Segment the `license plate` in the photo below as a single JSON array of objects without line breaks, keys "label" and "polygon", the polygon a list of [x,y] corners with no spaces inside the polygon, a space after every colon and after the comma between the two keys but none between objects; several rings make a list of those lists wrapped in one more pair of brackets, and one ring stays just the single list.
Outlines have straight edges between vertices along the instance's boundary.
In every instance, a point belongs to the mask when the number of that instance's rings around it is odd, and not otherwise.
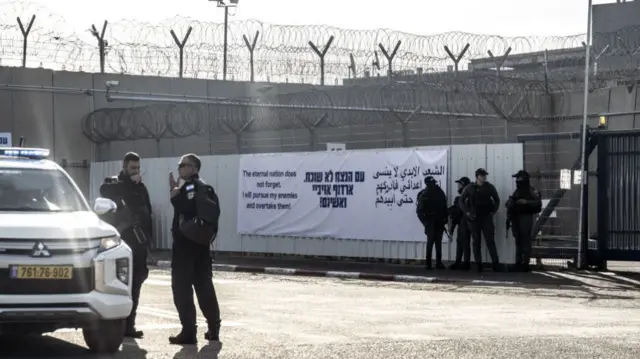
[{"label": "license plate", "polygon": [[73,266],[11,266],[10,277],[14,279],[29,279],[52,280],[65,280],[73,278]]}]

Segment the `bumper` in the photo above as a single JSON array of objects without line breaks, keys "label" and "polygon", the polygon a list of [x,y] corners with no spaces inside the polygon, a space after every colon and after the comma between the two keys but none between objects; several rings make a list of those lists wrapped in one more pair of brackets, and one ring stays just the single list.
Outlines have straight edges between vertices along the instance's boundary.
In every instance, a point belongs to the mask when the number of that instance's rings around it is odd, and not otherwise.
[{"label": "bumper", "polygon": [[73,326],[100,319],[110,320],[115,319],[123,319],[129,316],[132,308],[132,301],[129,296],[109,294],[94,291],[84,294],[44,295],[0,295],[0,323],[56,323],[65,326]]}]

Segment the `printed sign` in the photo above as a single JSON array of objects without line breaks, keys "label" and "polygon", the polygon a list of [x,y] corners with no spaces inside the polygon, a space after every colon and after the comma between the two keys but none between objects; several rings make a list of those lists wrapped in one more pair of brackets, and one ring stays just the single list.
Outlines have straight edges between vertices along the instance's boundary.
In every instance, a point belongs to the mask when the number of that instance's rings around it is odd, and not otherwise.
[{"label": "printed sign", "polygon": [[372,151],[350,151],[255,155],[243,155],[240,160],[239,182],[238,230],[240,234],[318,237],[403,241],[424,241],[424,229],[415,214],[417,193],[424,187],[424,177],[433,176],[446,193],[448,150],[424,150],[402,149],[376,152]]},{"label": "printed sign", "polygon": [[12,136],[10,132],[0,132],[0,147],[11,147],[12,145]]}]

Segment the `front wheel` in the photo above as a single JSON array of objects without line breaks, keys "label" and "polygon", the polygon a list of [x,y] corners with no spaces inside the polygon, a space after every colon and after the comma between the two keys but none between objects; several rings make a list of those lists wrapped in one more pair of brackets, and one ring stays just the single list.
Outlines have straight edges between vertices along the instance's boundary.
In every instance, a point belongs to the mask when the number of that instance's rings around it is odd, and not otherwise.
[{"label": "front wheel", "polygon": [[117,352],[124,340],[125,330],[125,319],[120,319],[118,320],[100,320],[91,324],[89,327],[83,329],[83,336],[87,345],[92,352],[113,354]]}]

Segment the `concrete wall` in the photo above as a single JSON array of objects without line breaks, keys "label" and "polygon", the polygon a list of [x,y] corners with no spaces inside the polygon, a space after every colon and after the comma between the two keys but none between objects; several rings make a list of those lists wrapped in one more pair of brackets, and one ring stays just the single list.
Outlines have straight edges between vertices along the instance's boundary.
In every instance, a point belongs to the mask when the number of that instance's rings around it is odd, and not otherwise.
[{"label": "concrete wall", "polygon": [[[317,111],[305,109],[275,110],[236,107],[206,106],[199,115],[188,105],[166,105],[154,113],[147,107],[139,111],[154,119],[170,116],[178,123],[199,123],[209,126],[194,136],[179,138],[148,139],[110,142],[94,145],[83,133],[82,120],[88,113],[107,108],[128,108],[151,105],[142,101],[107,101],[104,93],[106,80],[119,80],[119,91],[215,97],[253,97],[269,103],[278,94],[291,93],[288,103],[306,105],[319,102],[326,106],[367,105],[383,107],[387,104],[414,106],[421,104],[430,109],[457,111],[480,111],[478,103],[471,97],[452,97],[448,92],[415,98],[407,94],[380,91],[367,93],[363,87],[337,87],[315,88],[301,84],[257,84],[204,80],[57,72],[39,69],[0,68],[0,132],[12,132],[16,144],[20,136],[26,136],[28,145],[52,148],[55,161],[66,160],[71,163],[117,160],[128,150],[138,151],[143,157],[169,157],[188,152],[204,155],[267,152],[323,150],[326,142],[346,143],[349,149],[360,149],[516,142],[518,134],[576,131],[580,128],[583,99],[582,93],[557,93],[547,100],[533,99],[527,102],[525,111],[558,116],[559,120],[537,121],[506,121],[496,118],[468,118],[445,116],[414,116],[404,127],[392,113],[365,111]],[[527,142],[524,147],[526,169],[532,172],[568,168],[578,155],[579,140]],[[589,112],[593,114],[640,111],[637,88],[619,87],[594,91],[589,98]],[[561,203],[560,218],[552,220],[546,231],[552,234],[575,234],[579,199],[575,190]],[[636,128],[640,126],[637,114],[610,117],[609,128]],[[557,177],[542,177],[535,183],[548,199],[558,186]],[[72,168],[68,170],[87,194],[89,186],[89,170],[82,168]],[[240,136],[225,130],[225,123],[238,129],[250,118],[256,118],[254,125]],[[325,112],[329,117],[314,131],[309,131],[299,123],[317,121]],[[144,124],[144,115],[120,115],[119,122],[130,123],[133,119]],[[513,105],[506,100],[503,111],[509,112]],[[331,101],[324,99],[323,93],[332,93]],[[5,85],[22,86],[19,90]],[[152,127],[159,122],[150,121]]]},{"label": "concrete wall", "polygon": [[[236,155],[203,156],[202,178],[215,187],[220,199],[222,210],[219,235],[216,240],[215,249],[221,251],[290,254],[320,256],[375,258],[416,260],[424,258],[426,251],[426,241],[406,242],[367,240],[353,240],[326,238],[259,236],[238,235],[237,230],[238,181],[240,156]],[[501,198],[506,199],[515,187],[510,175],[522,167],[522,144],[497,144],[495,145],[469,145],[445,146],[449,148],[448,198],[452,202],[457,187],[454,181],[462,176],[467,176],[480,167],[486,168],[490,174],[492,183],[496,186]],[[173,213],[168,196],[167,172],[175,169],[178,158],[166,158],[144,159],[142,165],[148,173],[144,180],[149,191],[155,214],[155,243],[157,247],[167,249],[171,248],[170,226]],[[506,239],[505,226],[506,213],[501,209],[496,216],[496,239],[502,261],[506,263],[513,263],[516,255],[513,240]],[[120,161],[94,163],[91,168],[91,198],[95,199],[99,194],[99,186],[105,177],[117,173],[121,167]],[[445,260],[454,259],[456,247],[454,242],[444,245],[443,254]],[[485,248],[483,259],[489,263],[490,259]],[[425,150],[434,149],[425,146]]]}]

